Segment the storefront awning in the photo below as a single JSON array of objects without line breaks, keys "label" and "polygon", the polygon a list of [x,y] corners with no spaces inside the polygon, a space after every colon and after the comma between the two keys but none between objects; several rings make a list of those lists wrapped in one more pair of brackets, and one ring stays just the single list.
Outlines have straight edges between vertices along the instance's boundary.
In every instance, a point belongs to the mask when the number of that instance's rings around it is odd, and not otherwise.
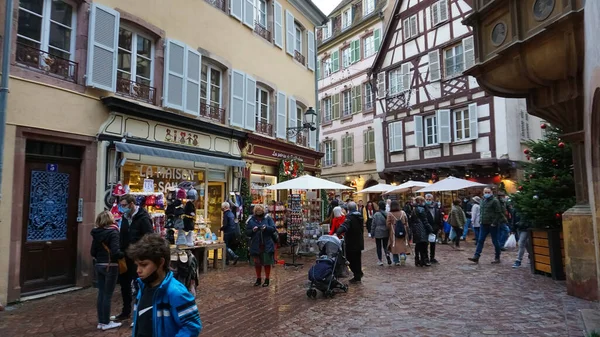
[{"label": "storefront awning", "polygon": [[115,146],[117,151],[129,153],[153,156],[158,157],[174,159],[191,161],[217,165],[222,165],[236,167],[245,167],[245,161],[241,160],[207,155],[198,154],[159,148],[128,143],[119,142],[115,142]]}]

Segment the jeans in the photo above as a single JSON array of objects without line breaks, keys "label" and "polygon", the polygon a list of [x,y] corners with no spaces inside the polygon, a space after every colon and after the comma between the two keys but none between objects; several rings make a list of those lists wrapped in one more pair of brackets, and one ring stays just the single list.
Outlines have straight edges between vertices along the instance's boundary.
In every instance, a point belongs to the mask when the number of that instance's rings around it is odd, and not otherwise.
[{"label": "jeans", "polygon": [[473,227],[470,225],[472,224],[472,220],[471,218],[467,218],[466,221],[464,228],[464,231],[462,235],[462,239],[464,240],[468,234],[469,230],[469,227]]},{"label": "jeans", "polygon": [[406,259],[406,254],[394,254],[392,255],[393,257],[393,262],[396,263],[400,263],[400,256],[403,256],[405,261]]},{"label": "jeans", "polygon": [[127,316],[132,313],[132,308],[133,296],[134,292],[132,288],[137,288],[137,282],[135,281],[137,278],[137,267],[133,261],[127,257],[125,257],[127,265],[128,271],[118,276],[118,280],[121,290],[123,305],[121,313]]},{"label": "jeans", "polygon": [[236,239],[236,234],[234,233],[228,233],[224,234],[224,240],[226,247],[226,257],[227,261],[237,258],[237,256],[233,250],[230,248],[235,245]]},{"label": "jeans", "polygon": [[479,242],[480,231],[480,227],[473,227],[474,234],[474,238],[477,245],[478,240]]},{"label": "jeans", "polygon": [[347,251],[346,254],[346,258],[350,264],[350,268],[353,274],[355,280],[359,281],[361,280],[363,275],[362,270],[362,255],[361,257],[362,252],[360,251]]},{"label": "jeans", "polygon": [[508,239],[510,233],[510,229],[508,225],[509,224],[503,224],[499,226],[499,237],[498,241],[499,241],[500,248],[503,248],[505,244]]},{"label": "jeans", "polygon": [[97,283],[98,290],[97,303],[97,307],[98,323],[103,324],[108,324],[110,321],[111,302],[112,296],[116,286],[119,273],[119,266],[110,266],[107,270],[107,265],[96,265]]},{"label": "jeans", "polygon": [[519,230],[518,233],[519,237],[518,246],[518,254],[517,261],[521,261],[523,258],[525,251],[526,250],[527,250],[529,258],[531,259],[531,254],[529,242],[529,232],[526,230],[523,231]]},{"label": "jeans", "polygon": [[377,256],[379,261],[382,261],[382,250],[385,256],[389,255],[387,250],[389,238],[387,237],[385,238],[376,238],[376,248]]},{"label": "jeans", "polygon": [[480,228],[480,233],[475,254],[475,258],[479,258],[481,255],[485,241],[486,241],[488,234],[491,234],[492,242],[494,246],[495,250],[495,259],[499,259],[501,253],[500,246],[498,240],[498,236],[500,230],[498,226],[493,227],[490,225],[484,225],[482,224]]}]

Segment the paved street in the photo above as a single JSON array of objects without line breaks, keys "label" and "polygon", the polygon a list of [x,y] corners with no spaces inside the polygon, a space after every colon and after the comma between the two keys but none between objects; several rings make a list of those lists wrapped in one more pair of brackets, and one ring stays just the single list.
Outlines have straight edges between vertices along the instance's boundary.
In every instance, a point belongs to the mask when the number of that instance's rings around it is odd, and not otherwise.
[{"label": "paved street", "polygon": [[[463,252],[452,251],[448,245],[439,247],[439,259],[441,264],[427,269],[415,268],[411,257],[406,267],[377,267],[373,241],[368,240],[367,250],[363,255],[365,277],[362,285],[351,287],[347,294],[340,294],[333,299],[308,299],[305,294],[307,267],[297,271],[276,267],[271,288],[253,288],[254,276],[253,269],[244,264],[230,268],[225,272],[211,272],[202,276],[198,302],[204,327],[202,336],[479,336],[583,336],[580,309],[597,308],[597,304],[566,296],[564,284],[542,276],[532,275],[528,267],[515,270],[511,268],[515,253],[510,251],[499,266],[491,265],[490,247],[486,248],[479,265],[472,265],[466,260],[475,248],[472,242],[467,243]],[[99,336],[112,337],[131,336],[128,326],[114,331],[101,332],[96,330],[95,289],[86,289],[15,306],[0,314],[0,336],[12,337],[23,336],[53,337],[80,336]],[[113,309],[119,309],[117,292]]]}]

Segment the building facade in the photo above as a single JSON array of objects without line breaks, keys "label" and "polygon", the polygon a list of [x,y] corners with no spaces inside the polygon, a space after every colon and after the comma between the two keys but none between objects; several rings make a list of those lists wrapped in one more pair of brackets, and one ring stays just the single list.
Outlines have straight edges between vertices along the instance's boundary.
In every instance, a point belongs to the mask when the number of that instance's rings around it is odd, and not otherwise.
[{"label": "building facade", "polygon": [[327,24],[317,32],[319,73],[319,97],[322,121],[321,128],[322,151],[324,155],[322,162],[322,173],[324,177],[335,182],[348,184],[355,187],[357,191],[377,184],[380,180],[376,172],[375,157],[375,131],[372,124],[375,111],[375,98],[367,76],[367,72],[380,48],[382,39],[384,19],[393,5],[388,5],[388,0],[343,0],[329,15]]},{"label": "building facade", "polygon": [[255,140],[279,143],[287,149],[286,155],[311,159],[314,173],[318,173],[317,131],[301,131],[297,137],[288,136],[287,128],[302,125],[304,112],[316,104],[316,53],[315,28],[327,19],[310,1],[286,0],[177,1],[149,6],[143,1],[88,1],[14,0],[13,25],[10,59],[10,89],[4,145],[4,166],[2,182],[0,249],[5,252],[0,259],[0,303],[12,302],[27,295],[75,286],[90,286],[93,274],[89,249],[95,214],[110,207],[111,190],[120,184],[134,191],[165,192],[183,180],[191,181],[200,193],[196,209],[216,227],[220,221],[220,204],[232,192],[239,192],[241,177],[250,177],[251,166],[248,134],[259,134]]},{"label": "building facade", "polygon": [[472,8],[463,0],[397,1],[393,15],[383,37],[382,48],[374,63],[371,71],[377,118],[373,128],[378,136],[375,143],[378,173],[388,182],[399,183],[408,180],[434,181],[450,175],[486,183],[504,184],[507,191],[514,192],[514,182],[517,178],[519,162],[525,161],[524,141],[541,137],[541,119],[528,115],[525,101],[491,96],[484,91],[473,77],[466,76],[463,72],[474,64],[475,59],[472,30],[461,22]]}]

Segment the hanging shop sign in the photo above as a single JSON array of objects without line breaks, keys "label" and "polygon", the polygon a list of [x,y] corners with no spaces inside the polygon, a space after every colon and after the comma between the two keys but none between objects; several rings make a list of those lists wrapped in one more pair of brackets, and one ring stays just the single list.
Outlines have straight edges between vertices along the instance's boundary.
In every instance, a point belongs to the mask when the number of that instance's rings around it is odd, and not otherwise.
[{"label": "hanging shop sign", "polygon": [[302,156],[294,155],[294,154],[276,150],[258,145],[253,145],[252,150],[253,154],[260,156],[268,157],[278,159],[293,159],[303,163],[310,166],[315,166],[315,159]]}]

